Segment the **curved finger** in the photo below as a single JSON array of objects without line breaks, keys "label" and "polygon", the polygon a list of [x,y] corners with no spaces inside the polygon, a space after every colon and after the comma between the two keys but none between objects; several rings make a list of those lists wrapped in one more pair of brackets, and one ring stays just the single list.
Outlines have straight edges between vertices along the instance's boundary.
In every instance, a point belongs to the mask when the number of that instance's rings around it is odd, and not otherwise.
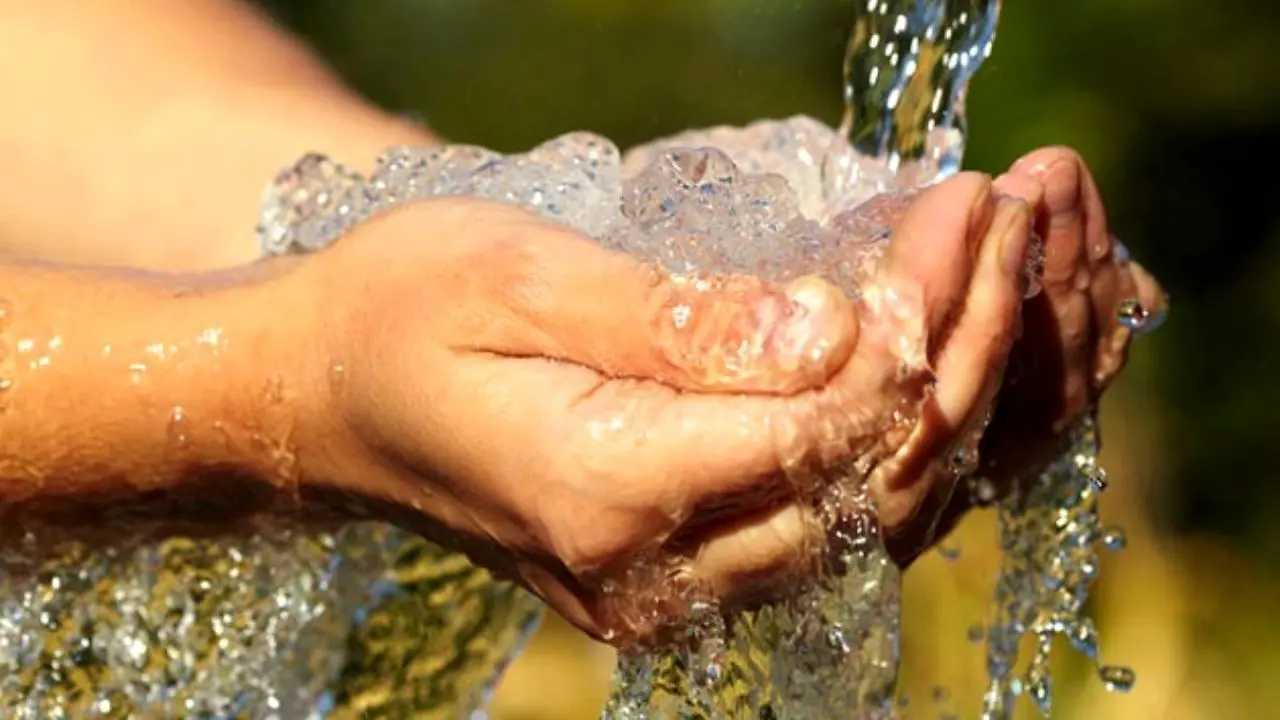
[{"label": "curved finger", "polygon": [[1043,183],[1046,208],[1049,218],[1046,235],[1046,273],[1051,268],[1060,273],[1061,280],[1069,282],[1074,279],[1074,268],[1084,265],[1091,266],[1098,264],[1111,255],[1112,247],[1106,221],[1105,208],[1095,182],[1082,157],[1074,149],[1059,146],[1039,149],[1019,159],[1011,168],[1011,173],[1023,173]]},{"label": "curved finger", "polygon": [[[946,466],[936,473],[936,459],[949,459],[949,449],[977,430],[998,385],[998,379],[1016,330],[1031,229],[1031,209],[1025,199],[1006,196],[998,200],[990,227],[982,241],[975,273],[961,314],[938,360],[936,389],[918,429],[904,451],[908,463],[875,487],[881,520],[887,528],[899,528],[918,513],[922,500],[936,483],[955,481]],[[1032,189],[1031,202],[1038,201]]]},{"label": "curved finger", "polygon": [[691,575],[730,605],[747,605],[774,594],[779,588],[794,587],[796,583],[814,577],[815,563],[820,558],[819,545],[823,540],[823,531],[812,510],[798,503],[790,503],[779,507],[766,509],[714,529],[701,543],[688,565]]},{"label": "curved finger", "polygon": [[606,248],[577,233],[513,211],[486,209],[487,242],[478,243],[465,263],[480,270],[470,281],[468,324],[456,332],[455,349],[514,357],[543,357],[577,363],[610,377],[651,379],[686,391],[792,393],[823,384],[844,364],[857,340],[858,322],[853,303],[832,285],[813,278],[802,278],[782,288],[746,275],[672,275],[658,266]]},{"label": "curved finger", "polygon": [[877,299],[867,290],[880,290],[896,293],[897,308],[868,308],[886,321],[893,312],[902,314],[897,324],[882,322],[881,329],[898,333],[896,340],[915,339],[924,347],[914,348],[931,363],[960,309],[971,277],[981,235],[991,221],[991,177],[978,173],[963,173],[920,193],[894,228],[886,259],[871,288],[863,290],[868,299]]}]

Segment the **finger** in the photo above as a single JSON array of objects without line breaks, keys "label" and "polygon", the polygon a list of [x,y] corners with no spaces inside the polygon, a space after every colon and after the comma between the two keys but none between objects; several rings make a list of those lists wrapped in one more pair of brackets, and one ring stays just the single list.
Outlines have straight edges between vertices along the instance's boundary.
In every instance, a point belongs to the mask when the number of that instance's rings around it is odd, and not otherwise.
[{"label": "finger", "polygon": [[991,216],[991,178],[977,173],[963,173],[921,193],[893,229],[893,235],[883,267],[869,287],[864,288],[864,312],[876,315],[874,319],[864,318],[862,325],[877,324],[882,339],[895,343],[903,354],[917,353],[919,361],[931,361],[962,302],[971,274],[978,241]]},{"label": "finger", "polygon": [[[1036,382],[1056,393],[1037,413],[1050,423],[1076,416],[1092,398],[1092,382],[1101,330],[1110,326],[1107,314],[1097,309],[1093,289],[1114,293],[1113,263],[1102,263],[1111,246],[1099,193],[1079,154],[1067,148],[1054,147],[1036,150],[1015,163],[1010,174],[1020,174],[1040,181],[1044,188],[1044,206],[1047,217],[1044,230],[1043,295],[1029,300],[1026,311],[1029,333],[1018,361],[1039,378]],[[1115,299],[1104,304],[1114,309]]]},{"label": "finger", "polygon": [[1161,325],[1167,311],[1167,297],[1157,281],[1139,265],[1126,260],[1113,264],[1111,284],[1116,287],[1099,286],[1094,289],[1094,303],[1111,303],[1114,308],[1110,323],[1104,330],[1095,360],[1094,387],[1096,394],[1104,391],[1119,373],[1127,360],[1129,346],[1134,335],[1152,332]]},{"label": "finger", "polygon": [[767,509],[718,528],[701,543],[689,566],[692,576],[729,604],[750,604],[756,599],[769,596],[780,587],[812,576],[819,556],[817,548],[823,537],[823,531],[811,510],[799,504],[791,503],[780,507]]},{"label": "finger", "polygon": [[794,502],[761,510],[671,542],[652,560],[617,573],[596,592],[586,592],[577,580],[566,581],[535,566],[521,577],[524,584],[555,607],[567,620],[603,641],[623,647],[662,642],[664,634],[690,620],[691,601],[707,600],[722,612],[756,604],[794,588],[795,584],[814,577],[824,533],[813,511]]},{"label": "finger", "polygon": [[1043,183],[1046,209],[1049,214],[1046,242],[1046,275],[1053,268],[1055,281],[1068,284],[1075,282],[1077,267],[1097,265],[1112,254],[1112,246],[1106,223],[1105,209],[1095,182],[1084,161],[1076,151],[1063,147],[1049,147],[1034,151],[1015,162],[1010,174],[1024,174]]},{"label": "finger", "polygon": [[[1133,325],[1139,315],[1145,315],[1147,309],[1139,304],[1131,308],[1126,306],[1139,300],[1134,274],[1114,262],[1095,268],[1089,294],[1095,313],[1097,339],[1091,364],[1092,370],[1091,382],[1092,396],[1097,397],[1105,390],[1127,362],[1128,350],[1133,333]],[[1134,316],[1132,320],[1125,320],[1120,316],[1130,314]]]},{"label": "finger", "polygon": [[936,389],[925,416],[904,452],[908,463],[874,486],[882,524],[891,529],[904,526],[916,513],[935,483],[955,480],[945,468],[931,468],[937,458],[949,458],[949,449],[975,430],[998,385],[998,378],[1015,335],[1031,231],[1031,202],[1039,202],[1037,185],[1022,187],[1006,182],[1005,186],[1027,193],[1027,198],[1004,196],[998,200],[991,224],[982,240],[978,261],[960,317],[938,359]]},{"label": "finger", "polygon": [[853,303],[831,284],[807,277],[780,288],[748,276],[674,276],[630,256],[604,248],[583,235],[521,217],[499,232],[476,263],[482,270],[484,316],[460,337],[464,348],[511,356],[540,356],[578,363],[610,377],[653,379],[679,389],[699,391],[791,393],[822,384],[846,361],[857,339],[858,323]]},{"label": "finger", "polygon": [[1001,194],[990,226],[982,242],[979,259],[960,320],[938,363],[937,388],[934,399],[940,415],[948,424],[948,429],[966,429],[978,421],[997,385],[996,381],[1016,334],[1032,231],[1033,212],[1042,200],[1042,187],[1037,183],[1029,183],[1017,178],[997,179],[996,188]]}]

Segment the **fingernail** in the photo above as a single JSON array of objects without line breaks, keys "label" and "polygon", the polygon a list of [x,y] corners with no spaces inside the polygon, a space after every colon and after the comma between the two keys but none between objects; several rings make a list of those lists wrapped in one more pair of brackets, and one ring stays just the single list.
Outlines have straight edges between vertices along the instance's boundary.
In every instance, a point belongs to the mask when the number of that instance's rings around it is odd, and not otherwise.
[{"label": "fingernail", "polygon": [[1017,277],[1025,272],[1030,239],[1029,207],[1022,199],[1005,197],[1000,199],[992,226],[993,232],[997,233],[1001,244],[1000,252],[1002,268],[1009,277]]},{"label": "fingernail", "polygon": [[981,233],[990,212],[990,201],[993,191],[992,182],[988,181],[982,187],[975,197],[970,209],[969,215],[970,229],[971,233]]}]

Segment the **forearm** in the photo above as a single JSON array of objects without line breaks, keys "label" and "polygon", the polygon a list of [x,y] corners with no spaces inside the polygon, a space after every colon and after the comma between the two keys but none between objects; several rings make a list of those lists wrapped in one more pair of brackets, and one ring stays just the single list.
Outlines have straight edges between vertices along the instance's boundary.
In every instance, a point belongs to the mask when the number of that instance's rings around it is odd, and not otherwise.
[{"label": "forearm", "polygon": [[232,0],[94,0],[0,0],[0,91],[5,99],[0,117],[0,165],[11,180],[0,195],[0,252],[10,255],[183,270],[233,266],[259,257],[253,230],[262,191],[276,172],[306,152],[323,152],[367,170],[375,154],[391,144],[432,142],[427,131],[377,110],[345,88],[311,53],[248,7]]},{"label": "forearm", "polygon": [[[290,364],[308,356],[303,322],[307,304],[299,292],[278,290],[289,285],[291,271],[284,262],[255,269],[271,279],[200,288],[185,280],[43,266],[0,265],[4,316],[0,337],[0,523],[6,533],[34,526],[63,526],[75,532],[104,525],[103,516],[121,515],[135,525],[149,519],[165,526],[189,520],[206,526],[289,507],[297,497],[298,420],[311,390],[303,380],[310,375]],[[293,316],[298,335],[291,337],[269,318]]]}]

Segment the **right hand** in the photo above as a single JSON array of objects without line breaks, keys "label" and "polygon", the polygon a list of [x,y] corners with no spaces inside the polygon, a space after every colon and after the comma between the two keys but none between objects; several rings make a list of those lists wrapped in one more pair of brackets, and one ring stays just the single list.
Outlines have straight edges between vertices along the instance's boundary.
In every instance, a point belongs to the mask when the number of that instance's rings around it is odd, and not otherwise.
[{"label": "right hand", "polygon": [[[973,411],[1011,342],[1019,301],[1019,278],[999,261],[1004,250],[1020,268],[1026,253],[1027,207],[993,200],[988,178],[964,174],[923,194],[902,220],[880,280],[919,293],[929,344],[949,347],[939,371],[939,392],[959,415],[910,442],[893,428],[900,397],[894,325],[812,278],[781,289],[747,277],[726,277],[713,289],[700,289],[519,210],[475,201],[441,200],[418,203],[373,222],[303,264],[311,283],[325,300],[315,382],[325,390],[308,447],[300,450],[305,475],[382,506],[386,516],[455,548],[540,595],[565,617],[595,637],[621,643],[653,631],[658,620],[635,607],[670,590],[670,577],[608,591],[638,559],[677,566],[679,577],[731,604],[813,572],[813,543],[823,541],[810,504],[796,492],[802,470],[854,454],[909,469],[946,444],[948,427]],[[881,474],[874,489],[894,512],[890,523],[911,523],[922,489],[906,478]],[[688,317],[678,328],[672,313]]]}]

